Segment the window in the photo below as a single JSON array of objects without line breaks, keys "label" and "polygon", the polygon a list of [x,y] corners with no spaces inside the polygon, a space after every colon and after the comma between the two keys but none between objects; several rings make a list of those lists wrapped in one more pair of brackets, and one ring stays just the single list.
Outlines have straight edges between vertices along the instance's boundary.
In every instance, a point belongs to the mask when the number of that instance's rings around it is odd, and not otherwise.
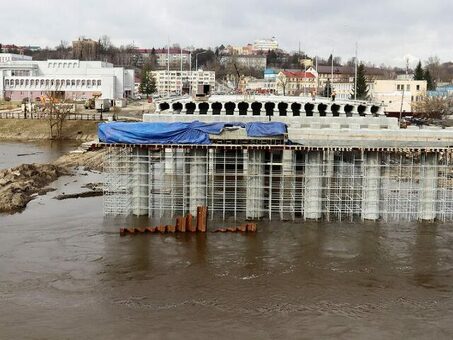
[{"label": "window", "polygon": [[49,79],[46,79],[45,83],[47,87],[48,85],[49,87],[50,82]]},{"label": "window", "polygon": [[87,80],[87,87],[91,87],[91,80]]},{"label": "window", "polygon": [[409,91],[410,91],[410,84],[407,84],[406,86],[406,90]]},{"label": "window", "polygon": [[5,86],[9,86],[9,80],[5,80]]},{"label": "window", "polygon": [[101,84],[101,80],[98,80],[97,82],[97,86],[101,86],[102,82]]},{"label": "window", "polygon": [[81,86],[85,86],[85,80],[81,80]]},{"label": "window", "polygon": [[76,83],[75,80],[71,80],[71,85],[74,86],[75,86]]},{"label": "window", "polygon": [[416,90],[419,91],[420,91],[420,85],[416,85]]},{"label": "window", "polygon": [[68,78],[66,81],[66,86],[70,86],[70,81]]},{"label": "window", "polygon": [[79,78],[76,82],[76,85],[79,86],[80,86],[81,81],[80,80]]},{"label": "window", "polygon": [[51,82],[51,86],[54,86],[55,82],[52,78]]}]

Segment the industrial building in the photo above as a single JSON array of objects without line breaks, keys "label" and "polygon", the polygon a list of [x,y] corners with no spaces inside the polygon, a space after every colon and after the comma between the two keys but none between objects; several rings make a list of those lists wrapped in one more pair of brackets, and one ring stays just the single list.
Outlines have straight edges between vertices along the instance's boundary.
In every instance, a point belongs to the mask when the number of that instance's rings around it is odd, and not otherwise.
[{"label": "industrial building", "polygon": [[41,61],[35,61],[30,58],[21,58],[14,56],[0,54],[0,60],[7,57],[11,59],[0,63],[0,98],[9,98],[13,100],[21,100],[25,98],[37,98],[51,91],[56,91],[62,97],[68,99],[88,99],[94,94],[100,94],[103,99],[119,99],[134,96],[134,70],[114,66],[110,63],[99,61],[87,61],[60,59]]}]

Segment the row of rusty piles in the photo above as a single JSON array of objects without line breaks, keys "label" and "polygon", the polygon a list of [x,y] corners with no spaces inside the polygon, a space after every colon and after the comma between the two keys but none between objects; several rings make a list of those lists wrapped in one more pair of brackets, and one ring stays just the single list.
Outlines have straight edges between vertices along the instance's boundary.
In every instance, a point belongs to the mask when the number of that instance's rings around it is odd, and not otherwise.
[{"label": "row of rusty piles", "polygon": [[236,227],[219,228],[213,232],[255,232],[257,231],[257,227],[255,223],[247,223]]},{"label": "row of rusty piles", "polygon": [[178,232],[182,233],[189,232],[197,232],[206,233],[207,229],[207,222],[208,210],[207,206],[198,206],[197,209],[196,223],[194,226],[193,220],[193,216],[189,213],[184,216],[180,216],[176,217],[176,221],[175,225],[162,225],[153,227],[137,228],[120,228],[120,235],[125,236],[126,234],[157,233],[174,233]]}]

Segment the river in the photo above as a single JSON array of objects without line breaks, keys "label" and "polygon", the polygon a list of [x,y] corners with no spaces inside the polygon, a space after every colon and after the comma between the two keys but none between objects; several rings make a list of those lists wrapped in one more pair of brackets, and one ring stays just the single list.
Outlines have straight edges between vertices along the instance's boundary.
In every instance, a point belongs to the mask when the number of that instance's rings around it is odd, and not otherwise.
[{"label": "river", "polygon": [[[102,197],[58,201],[51,198],[61,192],[80,191],[80,184],[100,180],[100,174],[88,174],[81,171],[78,176],[61,178],[51,186],[58,190],[32,200],[22,214],[0,215],[0,339],[77,339],[81,338],[124,339],[161,338],[208,339],[340,338],[344,339],[363,338],[372,339],[393,338],[451,338],[453,331],[453,224],[319,223],[258,223],[258,232],[254,235],[212,233],[202,234],[151,235],[119,236],[119,226],[144,223],[133,218],[129,221],[103,217]],[[23,144],[0,144],[0,154],[13,154],[22,149]],[[51,156],[48,148],[40,147],[41,160]],[[20,162],[35,161],[32,155],[20,157]]]}]

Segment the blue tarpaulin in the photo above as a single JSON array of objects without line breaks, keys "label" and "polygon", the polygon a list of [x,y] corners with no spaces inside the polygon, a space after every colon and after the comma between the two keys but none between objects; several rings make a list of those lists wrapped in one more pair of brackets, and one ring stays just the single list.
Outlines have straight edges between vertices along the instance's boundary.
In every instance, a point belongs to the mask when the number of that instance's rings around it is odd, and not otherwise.
[{"label": "blue tarpaulin", "polygon": [[210,144],[209,134],[220,134],[225,127],[240,127],[245,128],[249,137],[266,137],[279,136],[285,134],[287,130],[286,124],[278,122],[262,122],[240,123],[206,123],[195,121],[187,123],[180,122],[176,123],[152,122],[148,122],[128,123],[122,122],[100,123],[98,129],[98,136],[100,141],[106,143],[147,144]]}]

